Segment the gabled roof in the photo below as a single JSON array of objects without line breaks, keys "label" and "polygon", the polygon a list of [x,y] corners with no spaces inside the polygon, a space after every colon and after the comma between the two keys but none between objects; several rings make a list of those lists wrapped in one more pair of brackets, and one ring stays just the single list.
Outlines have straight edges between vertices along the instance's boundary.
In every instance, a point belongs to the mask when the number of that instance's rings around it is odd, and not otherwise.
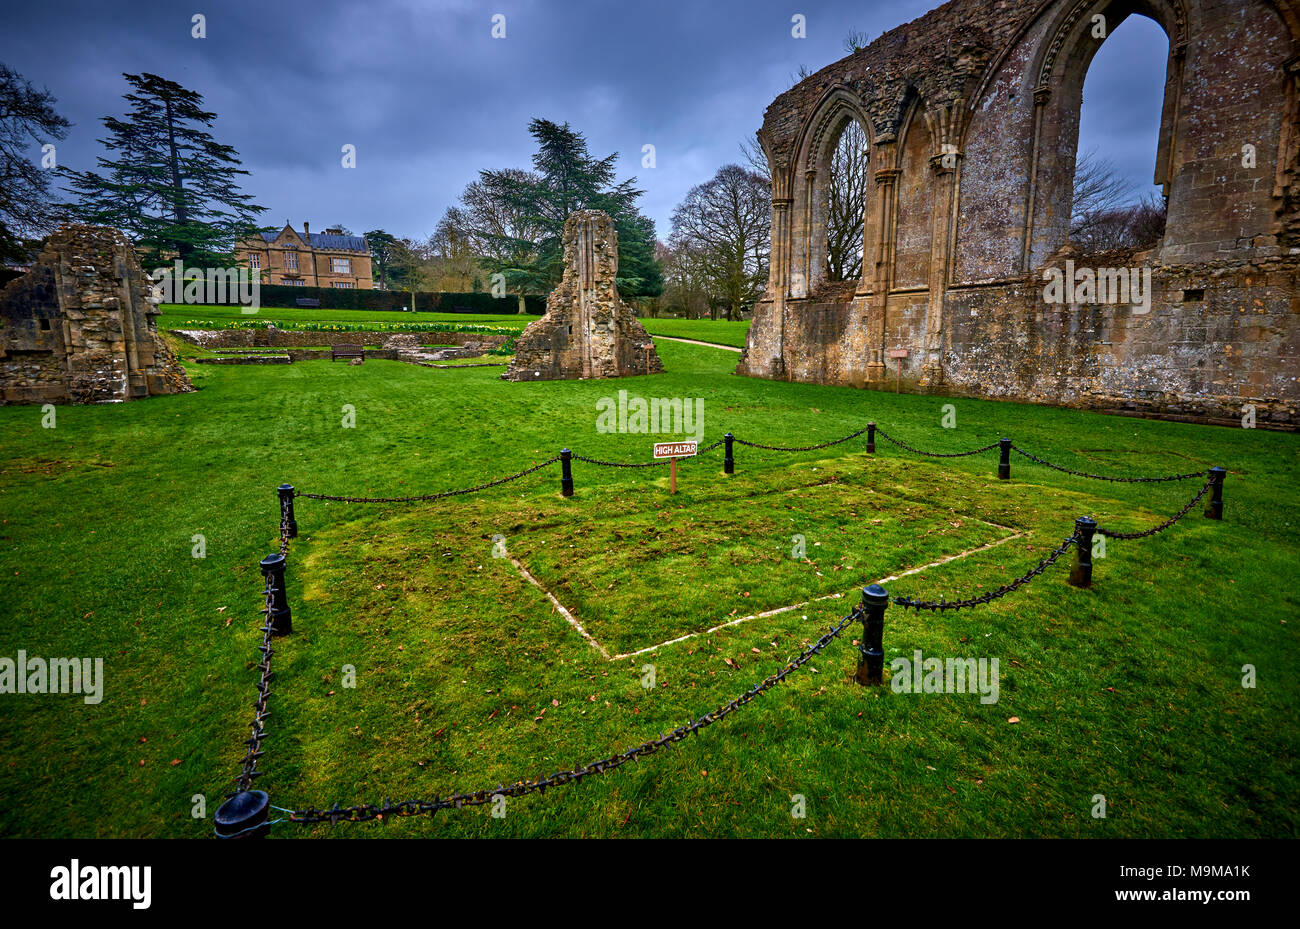
[{"label": "gabled roof", "polygon": [[[365,254],[369,253],[368,243],[363,236],[310,233],[305,237],[295,232],[299,239],[306,239],[309,246],[315,249],[352,251]],[[261,233],[262,240],[273,244],[282,235],[283,231],[275,233]]]}]

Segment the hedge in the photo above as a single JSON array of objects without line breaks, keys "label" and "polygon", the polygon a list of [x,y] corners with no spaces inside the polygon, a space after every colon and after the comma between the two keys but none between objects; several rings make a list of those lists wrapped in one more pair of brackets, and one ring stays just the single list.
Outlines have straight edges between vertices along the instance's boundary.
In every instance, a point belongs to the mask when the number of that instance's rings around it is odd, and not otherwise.
[{"label": "hedge", "polygon": [[[297,299],[317,299],[323,309],[396,311],[411,307],[412,295],[409,291],[349,289],[261,284],[260,289],[260,301],[263,306],[295,307]],[[518,301],[516,296],[497,298],[487,293],[415,292],[415,310],[421,312],[500,314],[514,315],[518,313]],[[545,312],[545,297],[525,296],[525,311],[539,316]],[[231,299],[229,303],[234,304],[238,299]]]}]

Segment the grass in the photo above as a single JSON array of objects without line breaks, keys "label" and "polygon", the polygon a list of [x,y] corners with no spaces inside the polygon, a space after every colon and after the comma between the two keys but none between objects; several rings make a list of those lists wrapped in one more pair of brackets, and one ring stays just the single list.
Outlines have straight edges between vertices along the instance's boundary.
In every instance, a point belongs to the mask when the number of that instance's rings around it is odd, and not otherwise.
[{"label": "grass", "polygon": [[[206,796],[209,817],[235,774],[251,709],[261,590],[256,561],[275,547],[276,484],[324,494],[403,495],[461,487],[539,463],[565,447],[606,460],[646,460],[651,437],[596,433],[596,400],[614,393],[705,398],[705,442],[729,431],[756,442],[802,444],[846,434],[872,418],[912,445],[951,452],[1011,435],[1019,445],[1071,467],[1141,475],[1228,466],[1224,522],[1191,515],[1153,540],[1110,543],[1090,591],[1068,587],[1063,564],[995,605],[954,613],[886,612],[886,659],[913,654],[1000,658],[1000,702],[984,706],[975,695],[912,695],[848,684],[857,633],[847,635],[773,691],[698,736],[611,774],[511,803],[503,820],[479,809],[380,826],[274,827],[278,836],[1295,836],[1297,829],[1296,555],[1297,435],[1134,420],[1059,409],[758,381],[732,376],[735,354],[661,341],[667,375],[623,380],[510,384],[493,367],[451,372],[375,360],[358,367],[311,362],[277,367],[189,366],[199,392],[129,404],[58,408],[56,429],[42,429],[39,407],[0,407],[0,655],[104,656],[105,700],[88,707],[76,696],[6,696],[0,703],[0,836],[208,836],[211,822],[191,818],[193,794]],[[884,444],[869,458],[858,440],[819,452],[782,454],[737,447],[737,475],[721,476],[719,453],[682,465],[680,494],[668,497],[661,469],[606,470],[575,462],[576,496],[559,498],[556,467],[480,494],[403,507],[299,501],[289,583],[296,632],[278,642],[263,787],[279,807],[393,800],[492,786],[602,757],[701,715],[773,673],[844,612],[861,585],[1016,532],[1010,541],[889,583],[892,593],[952,599],[989,589],[1033,567],[1085,512],[1120,530],[1150,526],[1178,510],[1196,485],[1103,484],[1048,471],[1016,457],[1010,482],[993,479],[995,458],[920,460]],[[504,559],[492,557],[496,535],[572,610],[616,646],[642,645],[825,592],[845,595],[611,663],[598,655]],[[804,536],[811,565],[787,556],[795,534]],[[943,403],[955,404],[958,429],[940,429]],[[791,795],[807,798],[808,819],[791,819]],[[1091,818],[1094,793],[1108,797],[1108,818]],[[1258,687],[1242,688],[1242,665],[1256,666]],[[344,665],[356,668],[356,688],[341,686]],[[355,428],[341,429],[344,404],[355,409]],[[646,664],[654,664],[656,687],[642,687]]]},{"label": "grass", "polygon": [[[274,322],[282,326],[297,324],[328,324],[339,325],[382,324],[386,326],[413,326],[427,323],[521,329],[540,317],[528,315],[513,315],[395,312],[263,307],[256,314],[244,315],[238,307],[163,304],[158,323],[160,329],[181,329],[254,323]],[[744,345],[750,321],[726,321],[642,318],[641,322],[652,335],[677,337],[740,347]]]}]

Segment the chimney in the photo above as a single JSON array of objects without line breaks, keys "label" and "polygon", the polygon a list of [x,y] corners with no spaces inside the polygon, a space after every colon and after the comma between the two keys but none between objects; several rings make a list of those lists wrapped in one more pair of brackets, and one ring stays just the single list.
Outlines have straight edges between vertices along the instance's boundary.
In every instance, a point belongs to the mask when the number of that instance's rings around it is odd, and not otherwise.
[{"label": "chimney", "polygon": [[306,221],[304,221],[304,239],[309,240],[310,231],[309,228],[309,223]]}]

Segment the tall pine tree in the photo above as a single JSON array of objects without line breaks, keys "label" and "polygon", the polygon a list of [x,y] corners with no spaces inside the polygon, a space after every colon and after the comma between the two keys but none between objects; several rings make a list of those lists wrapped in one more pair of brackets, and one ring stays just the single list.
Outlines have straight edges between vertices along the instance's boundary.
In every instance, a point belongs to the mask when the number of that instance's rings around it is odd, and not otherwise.
[{"label": "tall pine tree", "polygon": [[103,173],[61,169],[79,200],[70,207],[71,216],[84,222],[117,227],[133,239],[146,264],[160,265],[176,257],[193,266],[218,266],[232,262],[235,243],[260,231],[257,216],[266,209],[238,190],[237,175],[246,175],[233,148],[216,142],[208,131],[217,114],[202,109],[202,96],[152,73],[123,75],[134,90],[123,96],[130,106],[125,118],[106,117],[103,122],[110,135],[100,141],[110,155],[96,159]]},{"label": "tall pine tree", "polygon": [[[480,172],[480,181],[466,189],[467,209],[460,215],[471,220],[477,214],[517,217],[509,226],[533,231],[528,241],[513,237],[499,224],[477,223],[465,232],[485,246],[484,262],[489,270],[504,273],[510,286],[526,293],[546,294],[557,285],[563,273],[563,228],[570,215],[584,209],[601,209],[613,218],[619,237],[620,262],[617,286],[625,298],[659,295],[663,288],[662,273],[654,252],[655,232],[653,221],[639,212],[635,203],[643,191],[635,188],[635,178],[615,182],[616,153],[598,159],[590,154],[585,137],[568,125],[535,118],[528,129],[539,146],[532,159],[533,171],[506,170]],[[492,203],[479,203],[486,196]]]}]

